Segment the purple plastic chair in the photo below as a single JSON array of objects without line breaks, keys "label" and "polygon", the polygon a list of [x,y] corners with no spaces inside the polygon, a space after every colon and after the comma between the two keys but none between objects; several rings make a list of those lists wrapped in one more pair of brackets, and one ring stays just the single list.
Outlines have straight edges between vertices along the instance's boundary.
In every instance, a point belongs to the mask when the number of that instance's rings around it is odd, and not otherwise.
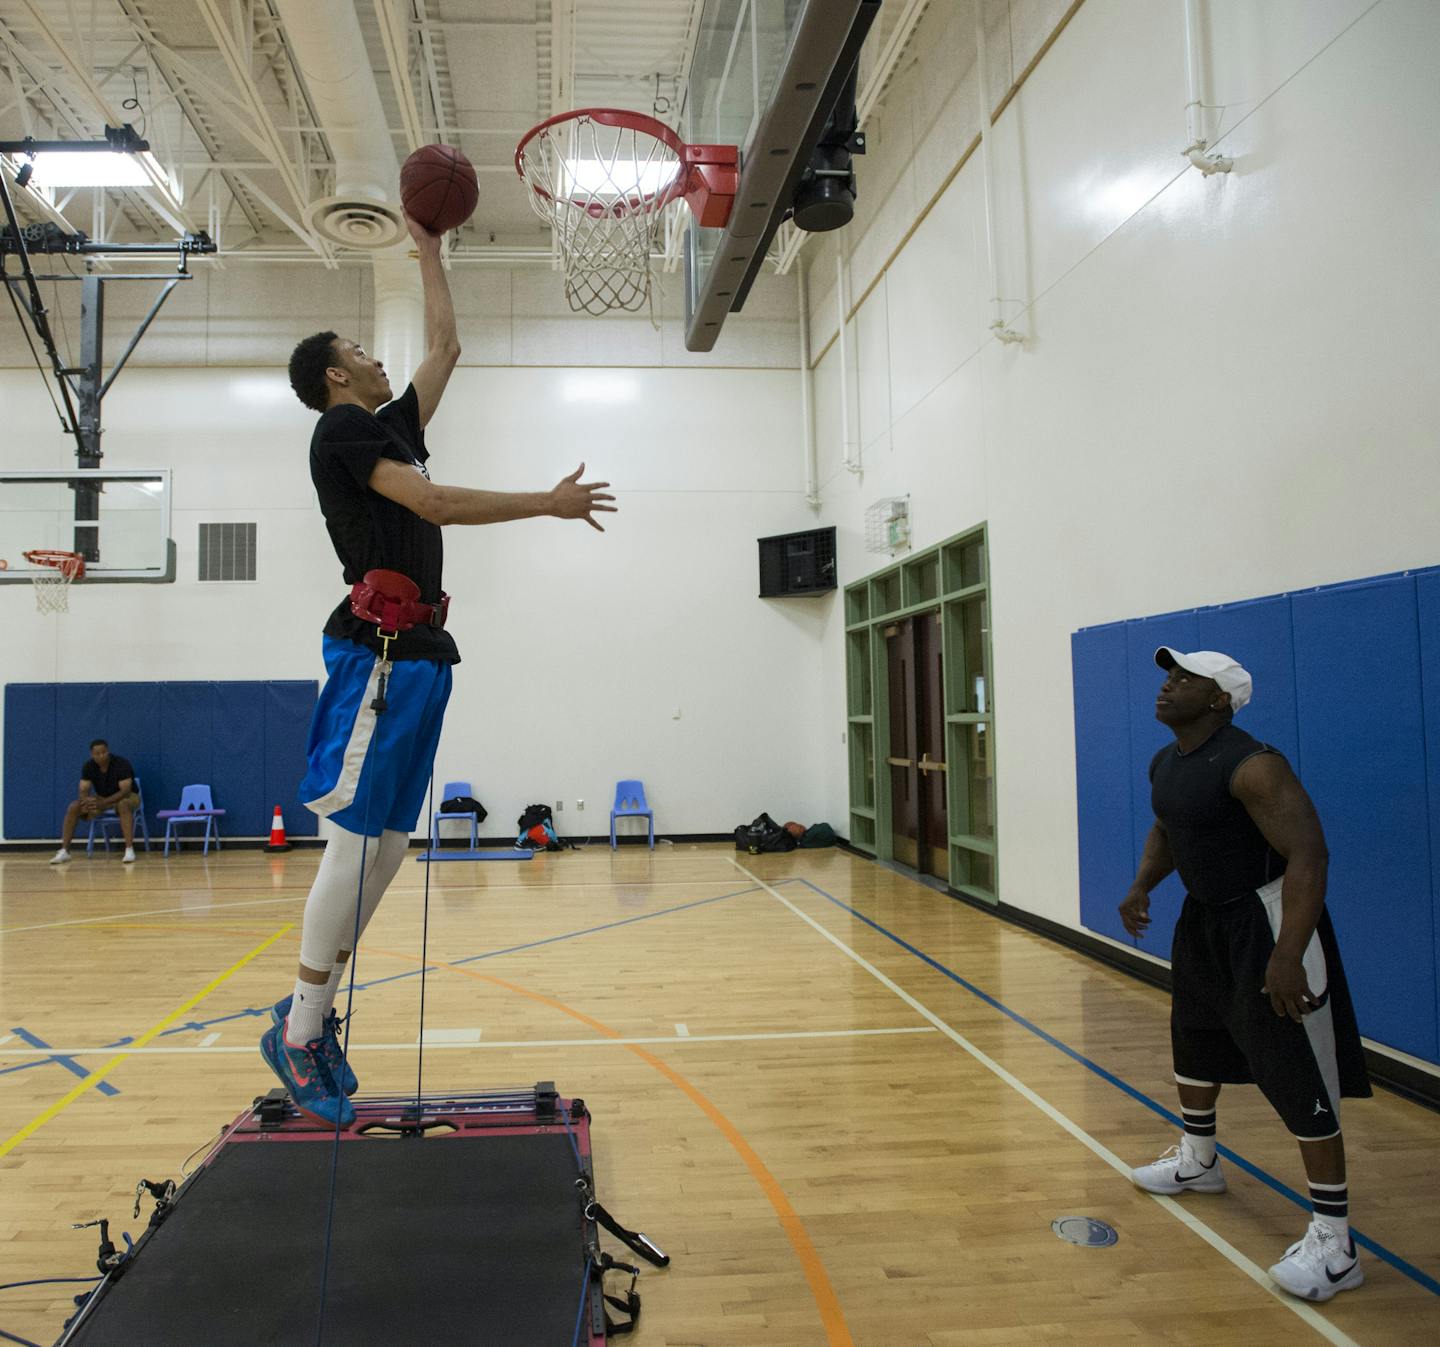
[{"label": "purple plastic chair", "polygon": [[221,848],[218,820],[227,811],[215,808],[210,786],[206,784],[194,784],[183,787],[179,809],[157,812],[157,818],[166,820],[163,855],[168,856],[173,838],[178,852],[182,837],[174,831],[178,827],[203,824],[205,829],[203,854],[208,855],[212,837],[217,850]]}]

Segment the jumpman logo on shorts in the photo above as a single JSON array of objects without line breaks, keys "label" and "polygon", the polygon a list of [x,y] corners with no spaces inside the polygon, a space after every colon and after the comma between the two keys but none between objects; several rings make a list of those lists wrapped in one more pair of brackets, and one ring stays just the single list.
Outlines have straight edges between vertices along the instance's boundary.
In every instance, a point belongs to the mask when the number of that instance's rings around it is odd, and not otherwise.
[{"label": "jumpman logo on shorts", "polygon": [[1328,1113],[1331,1111],[1322,1106],[1321,1102],[1317,1099],[1315,1102],[1314,1114],[1311,1116],[1317,1116],[1323,1113]]}]

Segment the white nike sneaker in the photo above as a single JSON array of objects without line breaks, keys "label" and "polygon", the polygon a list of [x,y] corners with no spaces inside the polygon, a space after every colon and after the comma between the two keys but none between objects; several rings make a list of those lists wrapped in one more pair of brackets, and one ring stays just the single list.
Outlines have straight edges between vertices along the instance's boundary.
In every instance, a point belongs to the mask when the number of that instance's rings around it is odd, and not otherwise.
[{"label": "white nike sneaker", "polygon": [[1217,1154],[1208,1167],[1201,1164],[1195,1156],[1187,1135],[1182,1134],[1181,1141],[1167,1150],[1154,1163],[1131,1170],[1131,1179],[1136,1186],[1148,1192],[1171,1196],[1191,1191],[1210,1193],[1225,1192],[1227,1185]]},{"label": "white nike sneaker", "polygon": [[71,854],[68,849],[62,846],[49,861],[49,864],[56,865],[69,862],[72,858]]},{"label": "white nike sneaker", "polygon": [[1292,1295],[1310,1301],[1328,1301],[1339,1292],[1355,1288],[1365,1282],[1352,1236],[1348,1250],[1343,1248],[1333,1228],[1316,1219],[1310,1225],[1303,1239],[1291,1245],[1282,1259],[1269,1269],[1269,1274],[1276,1283]]},{"label": "white nike sneaker", "polygon": [[130,864],[136,862],[136,855],[133,848],[127,848],[123,857],[123,863]]}]

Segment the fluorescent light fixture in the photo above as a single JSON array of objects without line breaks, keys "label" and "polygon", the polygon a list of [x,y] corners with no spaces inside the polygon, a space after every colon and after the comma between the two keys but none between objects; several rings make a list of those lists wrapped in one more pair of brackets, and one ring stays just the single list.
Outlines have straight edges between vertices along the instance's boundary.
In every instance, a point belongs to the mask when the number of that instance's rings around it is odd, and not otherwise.
[{"label": "fluorescent light fixture", "polygon": [[638,398],[639,390],[637,381],[627,376],[594,374],[568,377],[562,385],[562,398],[568,403],[606,404],[610,405],[633,402]]},{"label": "fluorescent light fixture", "polygon": [[46,188],[152,186],[153,181],[138,155],[108,151],[46,151],[35,155],[32,185]]},{"label": "fluorescent light fixture", "polygon": [[672,182],[680,166],[673,162],[656,161],[640,164],[618,160],[578,159],[564,161],[561,193],[567,196],[578,193],[591,193],[613,198],[635,194],[649,196],[657,194]]}]

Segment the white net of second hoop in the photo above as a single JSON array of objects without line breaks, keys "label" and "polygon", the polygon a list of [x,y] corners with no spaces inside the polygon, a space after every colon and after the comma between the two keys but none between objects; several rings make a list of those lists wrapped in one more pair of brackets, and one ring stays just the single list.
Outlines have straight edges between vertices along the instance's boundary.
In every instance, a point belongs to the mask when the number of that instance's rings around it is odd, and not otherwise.
[{"label": "white net of second hoop", "polygon": [[32,578],[34,587],[37,613],[59,613],[68,612],[68,598],[71,575],[67,570],[46,570],[35,574]]},{"label": "white net of second hoop", "polygon": [[651,134],[628,127],[606,126],[582,115],[544,129],[525,146],[522,163],[533,209],[550,224],[564,267],[564,292],[572,311],[601,315],[615,309],[635,311],[653,305],[651,260],[664,224],[666,206],[676,199],[673,189],[682,165],[675,150]]}]

